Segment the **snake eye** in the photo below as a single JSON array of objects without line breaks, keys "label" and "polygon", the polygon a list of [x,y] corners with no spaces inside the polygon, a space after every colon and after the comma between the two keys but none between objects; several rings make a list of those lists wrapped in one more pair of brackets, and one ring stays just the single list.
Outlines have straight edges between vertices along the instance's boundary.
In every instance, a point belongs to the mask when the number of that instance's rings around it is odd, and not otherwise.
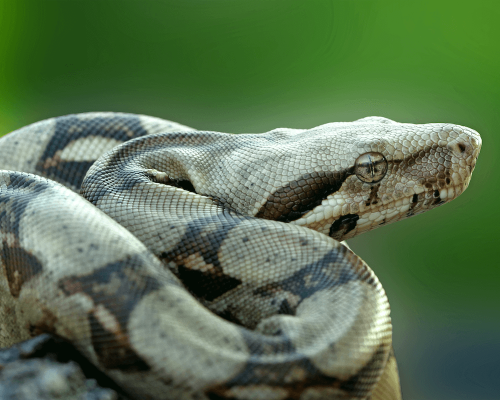
[{"label": "snake eye", "polygon": [[386,174],[388,168],[388,164],[386,159],[381,153],[373,152],[369,152],[359,156],[355,162],[355,173],[358,178],[362,181],[368,183],[374,183],[378,182],[383,179]]}]

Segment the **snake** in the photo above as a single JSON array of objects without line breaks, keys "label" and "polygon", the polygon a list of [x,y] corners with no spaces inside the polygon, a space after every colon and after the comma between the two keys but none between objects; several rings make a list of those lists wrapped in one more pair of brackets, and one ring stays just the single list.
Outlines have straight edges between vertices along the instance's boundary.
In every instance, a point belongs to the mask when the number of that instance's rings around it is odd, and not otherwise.
[{"label": "snake", "polygon": [[45,332],[72,342],[93,364],[121,386],[132,399],[244,400],[401,399],[399,375],[392,345],[392,325],[388,298],[377,276],[343,241],[373,229],[428,211],[454,199],[468,187],[482,142],[476,130],[448,123],[410,124],[372,116],[354,121],[329,123],[310,129],[279,128],[260,134],[233,134],[198,130],[160,118],[116,112],[92,112],[63,116],[35,122],[0,138],[0,347],[7,347]]}]

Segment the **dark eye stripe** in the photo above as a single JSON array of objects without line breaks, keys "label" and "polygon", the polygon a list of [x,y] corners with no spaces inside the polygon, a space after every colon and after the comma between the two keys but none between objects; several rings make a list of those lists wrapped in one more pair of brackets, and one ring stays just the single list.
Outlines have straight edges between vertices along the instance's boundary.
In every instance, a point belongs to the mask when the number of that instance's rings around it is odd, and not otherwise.
[{"label": "dark eye stripe", "polygon": [[353,167],[337,172],[315,172],[304,175],[289,184],[278,189],[269,196],[266,202],[260,209],[255,217],[285,222],[290,222],[298,219],[319,205],[325,199],[330,195],[338,191],[347,178],[353,174]]}]

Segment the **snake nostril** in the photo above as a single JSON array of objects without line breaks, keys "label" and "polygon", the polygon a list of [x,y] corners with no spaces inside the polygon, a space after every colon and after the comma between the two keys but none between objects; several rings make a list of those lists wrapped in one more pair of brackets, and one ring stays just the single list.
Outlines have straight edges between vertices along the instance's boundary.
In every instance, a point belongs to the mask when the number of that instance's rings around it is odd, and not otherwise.
[{"label": "snake nostril", "polygon": [[466,153],[470,152],[470,146],[471,145],[466,142],[460,141],[454,141],[451,143],[447,145],[448,149],[457,156],[462,157],[466,156]]}]

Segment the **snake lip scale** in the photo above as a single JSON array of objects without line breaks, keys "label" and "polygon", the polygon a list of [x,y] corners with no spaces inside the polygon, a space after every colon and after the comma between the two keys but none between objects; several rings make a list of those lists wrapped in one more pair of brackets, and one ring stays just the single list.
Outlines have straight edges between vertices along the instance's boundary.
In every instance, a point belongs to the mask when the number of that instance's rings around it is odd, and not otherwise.
[{"label": "snake lip scale", "polygon": [[467,188],[481,147],[481,137],[473,129],[453,124],[409,124],[378,117],[322,125],[308,130],[279,128],[266,133],[237,135],[204,131],[149,116],[110,112],[96,112],[52,118],[16,130],[0,139],[0,347],[6,347],[44,332],[64,338],[74,344],[94,365],[119,384],[132,399],[243,400],[402,399],[393,347],[389,301],[375,273],[341,241],[375,228],[428,211],[454,199]]}]

